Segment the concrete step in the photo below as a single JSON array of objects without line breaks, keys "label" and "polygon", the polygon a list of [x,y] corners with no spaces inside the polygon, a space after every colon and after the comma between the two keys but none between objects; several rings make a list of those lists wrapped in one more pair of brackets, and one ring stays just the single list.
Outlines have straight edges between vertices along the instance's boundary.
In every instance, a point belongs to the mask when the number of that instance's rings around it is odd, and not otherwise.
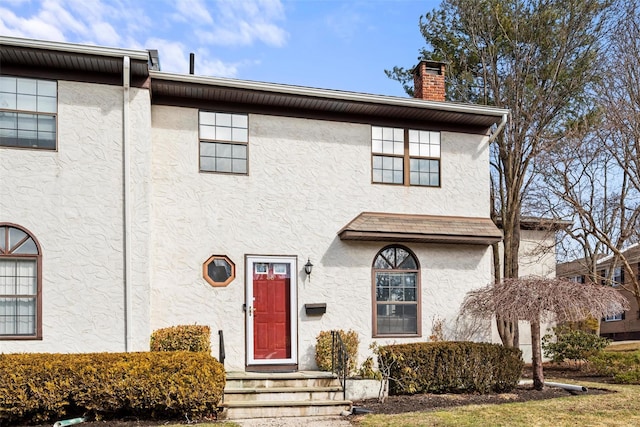
[{"label": "concrete step", "polygon": [[223,410],[221,418],[225,418],[230,420],[237,419],[260,418],[287,417],[328,416],[340,415],[345,411],[350,411],[352,402],[340,400],[321,400],[317,401],[280,401],[258,402],[253,401],[245,402],[225,402],[223,405]]},{"label": "concrete step", "polygon": [[225,387],[225,403],[244,401],[311,401],[334,400],[339,400],[343,398],[343,393],[340,386],[332,386],[328,387],[279,387],[257,388],[245,388],[237,389]]},{"label": "concrete step", "polygon": [[270,374],[261,373],[231,372],[227,374],[227,384],[226,388],[232,389],[251,388],[270,388],[274,387],[278,388],[287,387],[327,387],[339,385],[339,382],[333,374],[324,372],[318,372],[303,371],[294,373],[282,373]]},{"label": "concrete step", "polygon": [[221,418],[235,419],[277,417],[295,417],[341,415],[345,411],[350,410],[351,402],[343,399],[343,393],[339,381],[333,374],[325,372],[300,371],[287,373],[272,373],[228,372],[222,409]]}]

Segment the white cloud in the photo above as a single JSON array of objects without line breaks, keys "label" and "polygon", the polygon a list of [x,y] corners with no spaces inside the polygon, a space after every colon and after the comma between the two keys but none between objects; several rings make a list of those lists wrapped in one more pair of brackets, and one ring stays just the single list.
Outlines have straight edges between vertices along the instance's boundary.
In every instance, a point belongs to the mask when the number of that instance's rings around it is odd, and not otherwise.
[{"label": "white cloud", "polygon": [[124,41],[131,43],[149,26],[149,20],[141,9],[137,8],[135,4],[125,4],[120,0],[44,0],[37,2],[29,3],[12,0],[9,8],[0,8],[0,34],[39,39],[102,45],[117,47],[132,47],[123,45]]},{"label": "white cloud", "polygon": [[59,41],[65,41],[64,33],[56,25],[38,16],[27,18],[20,17],[8,9],[0,8],[0,33],[8,36],[23,37]]},{"label": "white cloud", "polygon": [[285,19],[284,8],[280,0],[178,0],[154,0],[143,2],[123,0],[0,0],[0,35],[138,49],[159,49],[162,71],[187,73],[189,68],[189,52],[197,52],[195,70],[197,74],[225,77],[237,77],[241,68],[260,62],[240,59],[232,63],[210,53],[208,48],[212,46],[250,46],[259,42],[271,46],[285,45],[288,35],[280,23]]},{"label": "white cloud", "polygon": [[[186,74],[189,72],[189,54],[191,51],[181,43],[155,38],[151,38],[146,41],[148,48],[159,50],[161,70],[167,72]],[[200,49],[195,52],[195,68],[194,73],[197,75],[223,77],[235,77],[238,73],[239,63],[227,63],[217,58],[211,58],[208,49]]]},{"label": "white cloud", "polygon": [[216,7],[214,11],[212,29],[200,28],[199,37],[203,43],[229,46],[250,45],[257,41],[273,46],[279,47],[285,44],[288,36],[287,32],[276,23],[284,19],[284,8],[279,0],[245,0],[241,1],[227,0],[220,0],[214,3]]},{"label": "white cloud", "polygon": [[100,45],[113,46],[117,46],[121,43],[121,38],[119,34],[112,26],[112,25],[106,22],[98,22],[92,26],[94,36]]},{"label": "white cloud", "polygon": [[208,24],[213,23],[213,19],[209,13],[206,5],[203,0],[179,0],[175,3],[177,12],[174,16],[174,18],[182,22],[198,22]]}]

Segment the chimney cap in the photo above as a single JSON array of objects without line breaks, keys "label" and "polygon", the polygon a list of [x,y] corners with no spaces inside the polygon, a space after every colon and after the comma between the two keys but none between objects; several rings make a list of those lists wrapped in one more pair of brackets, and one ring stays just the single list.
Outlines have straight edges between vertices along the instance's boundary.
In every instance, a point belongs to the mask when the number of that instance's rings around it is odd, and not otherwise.
[{"label": "chimney cap", "polygon": [[439,75],[443,66],[447,66],[447,62],[444,61],[428,60],[423,59],[413,68],[412,73],[413,75],[419,74],[422,69],[433,70],[437,70]]}]

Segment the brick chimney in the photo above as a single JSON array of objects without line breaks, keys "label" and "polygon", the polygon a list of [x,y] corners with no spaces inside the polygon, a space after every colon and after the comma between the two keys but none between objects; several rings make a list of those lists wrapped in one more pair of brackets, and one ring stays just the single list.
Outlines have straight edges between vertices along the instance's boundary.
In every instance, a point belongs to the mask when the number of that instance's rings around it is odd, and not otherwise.
[{"label": "brick chimney", "polygon": [[414,97],[417,98],[430,101],[445,101],[445,63],[436,61],[429,61],[423,60],[413,69],[414,81]]}]

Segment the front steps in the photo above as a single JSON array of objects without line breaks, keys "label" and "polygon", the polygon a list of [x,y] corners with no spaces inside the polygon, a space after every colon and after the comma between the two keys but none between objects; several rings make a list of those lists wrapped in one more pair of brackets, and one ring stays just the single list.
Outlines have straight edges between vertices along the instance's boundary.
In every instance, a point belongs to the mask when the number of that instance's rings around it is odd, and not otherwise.
[{"label": "front steps", "polygon": [[223,411],[221,418],[234,419],[285,417],[324,416],[334,416],[350,410],[351,402],[343,399],[343,393],[338,380],[333,374],[324,372],[300,371],[291,373],[272,373],[228,372],[224,395]]}]

